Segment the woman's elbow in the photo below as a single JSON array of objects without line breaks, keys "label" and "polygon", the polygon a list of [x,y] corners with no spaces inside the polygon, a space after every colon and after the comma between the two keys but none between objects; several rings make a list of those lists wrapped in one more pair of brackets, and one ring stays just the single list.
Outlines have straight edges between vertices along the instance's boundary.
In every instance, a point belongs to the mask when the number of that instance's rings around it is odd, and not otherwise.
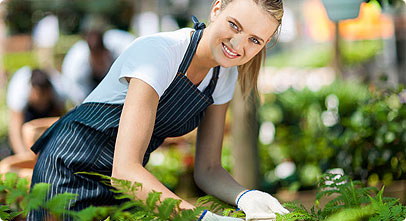
[{"label": "woman's elbow", "polygon": [[202,184],[203,184],[209,179],[207,178],[213,177],[217,169],[219,169],[219,167],[217,166],[210,166],[204,165],[206,166],[195,167],[194,174],[194,179],[196,183],[200,188]]}]

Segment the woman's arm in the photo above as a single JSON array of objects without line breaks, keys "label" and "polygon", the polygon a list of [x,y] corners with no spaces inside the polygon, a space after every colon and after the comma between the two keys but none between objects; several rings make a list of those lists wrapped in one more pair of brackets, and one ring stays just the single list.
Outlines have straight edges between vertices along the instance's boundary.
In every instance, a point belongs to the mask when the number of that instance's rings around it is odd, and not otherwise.
[{"label": "woman's arm", "polygon": [[25,146],[23,139],[22,131],[22,127],[24,123],[24,116],[23,112],[11,110],[10,108],[9,113],[9,131],[8,133],[11,146],[14,153],[14,154],[29,153],[29,149]]},{"label": "woman's arm", "polygon": [[202,120],[198,129],[196,152],[196,156],[194,177],[197,184],[201,189],[207,193],[215,196],[230,204],[235,205],[235,200],[238,194],[245,190],[245,188],[238,184],[226,170],[221,166],[221,154],[224,131],[226,112],[228,107],[228,103],[221,105],[212,105],[207,108],[205,117]]},{"label": "woman's arm", "polygon": [[[131,78],[123,109],[120,120],[114,155],[112,177],[137,182],[142,184],[142,189],[137,194],[137,198],[144,200],[148,197],[148,193],[154,190],[158,192],[162,192],[161,199],[170,198],[181,199],[168,189],[161,183],[149,172],[142,165],[143,159],[151,138],[154,126],[159,97],[155,90],[149,85],[143,81],[135,78]],[[183,200],[180,207],[186,209],[192,209],[194,206]]]}]

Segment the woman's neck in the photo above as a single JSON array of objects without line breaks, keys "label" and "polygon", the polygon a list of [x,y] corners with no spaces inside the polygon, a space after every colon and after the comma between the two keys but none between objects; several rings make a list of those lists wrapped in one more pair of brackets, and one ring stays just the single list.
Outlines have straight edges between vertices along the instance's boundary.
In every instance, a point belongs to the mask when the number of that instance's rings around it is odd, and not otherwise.
[{"label": "woman's neck", "polygon": [[215,61],[210,49],[210,47],[208,39],[207,40],[208,33],[210,30],[208,26],[203,32],[202,38],[201,38],[191,63],[191,67],[193,64],[195,70],[208,70],[218,65]]},{"label": "woman's neck", "polygon": [[207,28],[206,28],[196,50],[196,52],[187,71],[187,76],[192,83],[196,85],[199,85],[201,81],[205,78],[210,69],[218,65],[215,61],[211,53],[207,38]]}]

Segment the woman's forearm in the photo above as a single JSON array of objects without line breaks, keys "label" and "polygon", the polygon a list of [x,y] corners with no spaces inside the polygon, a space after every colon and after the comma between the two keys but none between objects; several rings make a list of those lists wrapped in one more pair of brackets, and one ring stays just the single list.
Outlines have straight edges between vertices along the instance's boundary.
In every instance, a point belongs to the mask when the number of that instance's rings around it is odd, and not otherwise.
[{"label": "woman's forearm", "polygon": [[194,177],[197,184],[200,188],[208,194],[212,195],[232,205],[236,205],[235,200],[239,193],[240,193],[246,189],[235,181],[233,177],[221,166],[217,166],[219,167],[200,169],[195,170]]},{"label": "woman's forearm", "polygon": [[12,149],[15,155],[16,154],[17,154],[29,152],[28,148],[25,145],[23,141],[22,129],[23,121],[23,114],[24,113],[11,110],[9,112],[9,138]]},{"label": "woman's forearm", "polygon": [[135,196],[137,199],[146,200],[150,192],[154,191],[161,192],[161,202],[166,198],[171,198],[183,200],[182,201],[179,208],[184,209],[193,209],[196,207],[182,199],[167,188],[154,176],[147,170],[141,165],[133,164],[134,165],[129,165],[125,168],[113,169],[112,177],[119,179],[128,180],[132,182],[142,183],[142,188],[138,191],[137,191]]}]

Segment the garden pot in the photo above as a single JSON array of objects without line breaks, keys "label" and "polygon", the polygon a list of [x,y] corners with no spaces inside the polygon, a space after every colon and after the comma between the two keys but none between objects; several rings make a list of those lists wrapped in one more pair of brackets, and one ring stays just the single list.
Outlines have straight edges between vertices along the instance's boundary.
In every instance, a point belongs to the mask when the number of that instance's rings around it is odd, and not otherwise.
[{"label": "garden pot", "polygon": [[330,20],[334,22],[339,22],[337,21],[356,18],[359,16],[360,6],[363,1],[364,0],[322,0],[322,2],[325,8],[326,8],[327,14]]},{"label": "garden pot", "polygon": [[9,172],[14,173],[15,173],[20,177],[26,178],[31,181],[32,172],[36,162],[36,156],[32,153],[21,153],[23,154],[18,154],[9,156],[0,161],[0,174],[4,174]]},{"label": "garden pot", "polygon": [[[58,117],[48,117],[46,118],[41,118],[32,120],[24,124],[22,128],[23,140],[24,143],[27,148],[30,148],[40,136],[44,133],[47,128],[48,128],[60,118]],[[30,149],[28,150],[31,151]]]}]

